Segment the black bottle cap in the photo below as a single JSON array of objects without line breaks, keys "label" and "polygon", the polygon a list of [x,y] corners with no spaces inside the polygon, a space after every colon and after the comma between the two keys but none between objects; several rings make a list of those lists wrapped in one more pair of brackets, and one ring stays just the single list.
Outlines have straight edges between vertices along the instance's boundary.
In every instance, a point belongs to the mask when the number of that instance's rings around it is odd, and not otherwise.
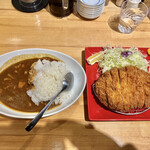
[{"label": "black bottle cap", "polygon": [[48,0],[36,0],[35,2],[29,3],[28,1],[28,3],[21,0],[12,0],[12,3],[15,8],[20,11],[25,12],[32,13],[30,12],[35,12],[39,11],[45,7],[46,7],[47,3],[48,5]]}]

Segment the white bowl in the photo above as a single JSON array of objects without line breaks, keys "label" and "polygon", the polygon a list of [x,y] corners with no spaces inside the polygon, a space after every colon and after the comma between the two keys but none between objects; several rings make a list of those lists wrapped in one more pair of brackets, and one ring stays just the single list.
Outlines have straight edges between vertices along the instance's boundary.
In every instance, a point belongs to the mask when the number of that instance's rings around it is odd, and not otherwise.
[{"label": "white bowl", "polygon": [[[1,66],[8,60],[15,56],[24,54],[28,54],[43,53],[50,54],[57,57],[58,58],[65,62],[68,69],[72,72],[74,76],[74,80],[73,91],[71,94],[71,97],[68,99],[62,104],[54,109],[50,110],[49,110],[42,116],[45,117],[50,116],[58,113],[64,110],[69,107],[74,103],[76,102],[83,92],[86,85],[86,75],[84,70],[82,67],[76,60],[69,56],[63,53],[57,51],[45,49],[37,48],[32,48],[30,49],[25,49],[14,51],[4,54],[0,56],[0,66]],[[26,118],[24,119],[30,118],[30,119],[34,118],[37,113],[29,113],[18,111],[16,111],[7,107],[1,103],[0,104],[0,114],[2,114],[10,117],[19,118]]]}]

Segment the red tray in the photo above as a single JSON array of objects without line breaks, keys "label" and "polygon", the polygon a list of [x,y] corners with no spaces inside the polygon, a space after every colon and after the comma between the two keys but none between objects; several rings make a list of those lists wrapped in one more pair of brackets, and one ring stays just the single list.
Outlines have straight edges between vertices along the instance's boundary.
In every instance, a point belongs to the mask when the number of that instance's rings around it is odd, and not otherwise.
[{"label": "red tray", "polygon": [[[88,110],[88,114],[89,120],[94,121],[119,121],[124,120],[122,121],[135,120],[150,120],[150,109],[145,112],[141,113],[142,114],[132,115],[124,115],[113,112],[104,108],[104,107],[97,103],[96,97],[94,96],[92,88],[92,84],[98,79],[99,75],[99,73],[97,73],[98,64],[96,63],[93,65],[89,65],[86,60],[87,60],[87,58],[93,54],[102,50],[102,47],[89,47],[85,48],[85,63],[87,79],[87,98]],[[147,53],[148,48],[139,48],[139,50],[144,54],[148,56],[145,58],[148,60],[150,60],[150,56],[147,55]]]}]

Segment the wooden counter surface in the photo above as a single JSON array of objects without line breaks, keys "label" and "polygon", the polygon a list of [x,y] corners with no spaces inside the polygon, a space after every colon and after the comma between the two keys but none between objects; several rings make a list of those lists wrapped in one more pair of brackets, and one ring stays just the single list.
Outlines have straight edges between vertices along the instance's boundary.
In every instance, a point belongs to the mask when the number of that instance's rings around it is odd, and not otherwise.
[{"label": "wooden counter surface", "polygon": [[[0,0],[0,54],[2,54],[19,49],[32,48],[44,48],[59,51],[71,56],[84,66],[84,53],[85,47],[96,47],[109,45],[114,46],[116,45],[142,47],[150,47],[150,20],[146,17],[133,33],[129,34],[123,34],[118,32],[116,27],[120,10],[113,2],[109,2],[108,7],[107,5],[100,17],[94,20],[88,20],[81,18],[74,10],[74,13],[67,17],[63,18],[57,18],[50,14],[47,8],[35,13],[24,13],[16,10],[12,5],[10,0]],[[42,119],[32,131],[28,133],[24,129],[29,120],[16,119],[7,117],[0,115],[0,149],[3,150],[67,150],[150,150],[150,121],[130,121],[98,122],[88,121],[85,119],[87,115],[87,107],[86,88],[84,94],[79,98],[77,102],[67,109],[55,115]]]}]

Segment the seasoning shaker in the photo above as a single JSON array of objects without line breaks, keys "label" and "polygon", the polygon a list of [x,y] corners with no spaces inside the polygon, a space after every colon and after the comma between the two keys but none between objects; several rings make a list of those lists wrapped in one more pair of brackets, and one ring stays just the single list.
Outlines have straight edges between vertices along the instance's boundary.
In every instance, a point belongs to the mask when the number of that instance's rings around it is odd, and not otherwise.
[{"label": "seasoning shaker", "polygon": [[141,1],[142,0],[127,0],[127,8],[136,8],[134,9],[138,8],[138,6]]},{"label": "seasoning shaker", "polygon": [[121,7],[121,6],[124,1],[125,0],[116,0],[116,6]]},{"label": "seasoning shaker", "polygon": [[105,6],[107,6],[108,5],[110,0],[105,0]]},{"label": "seasoning shaker", "polygon": [[149,8],[148,18],[150,19],[150,10]]},{"label": "seasoning shaker", "polygon": [[145,2],[144,3],[148,6],[149,10],[147,17],[150,19],[150,0],[141,0]]}]

